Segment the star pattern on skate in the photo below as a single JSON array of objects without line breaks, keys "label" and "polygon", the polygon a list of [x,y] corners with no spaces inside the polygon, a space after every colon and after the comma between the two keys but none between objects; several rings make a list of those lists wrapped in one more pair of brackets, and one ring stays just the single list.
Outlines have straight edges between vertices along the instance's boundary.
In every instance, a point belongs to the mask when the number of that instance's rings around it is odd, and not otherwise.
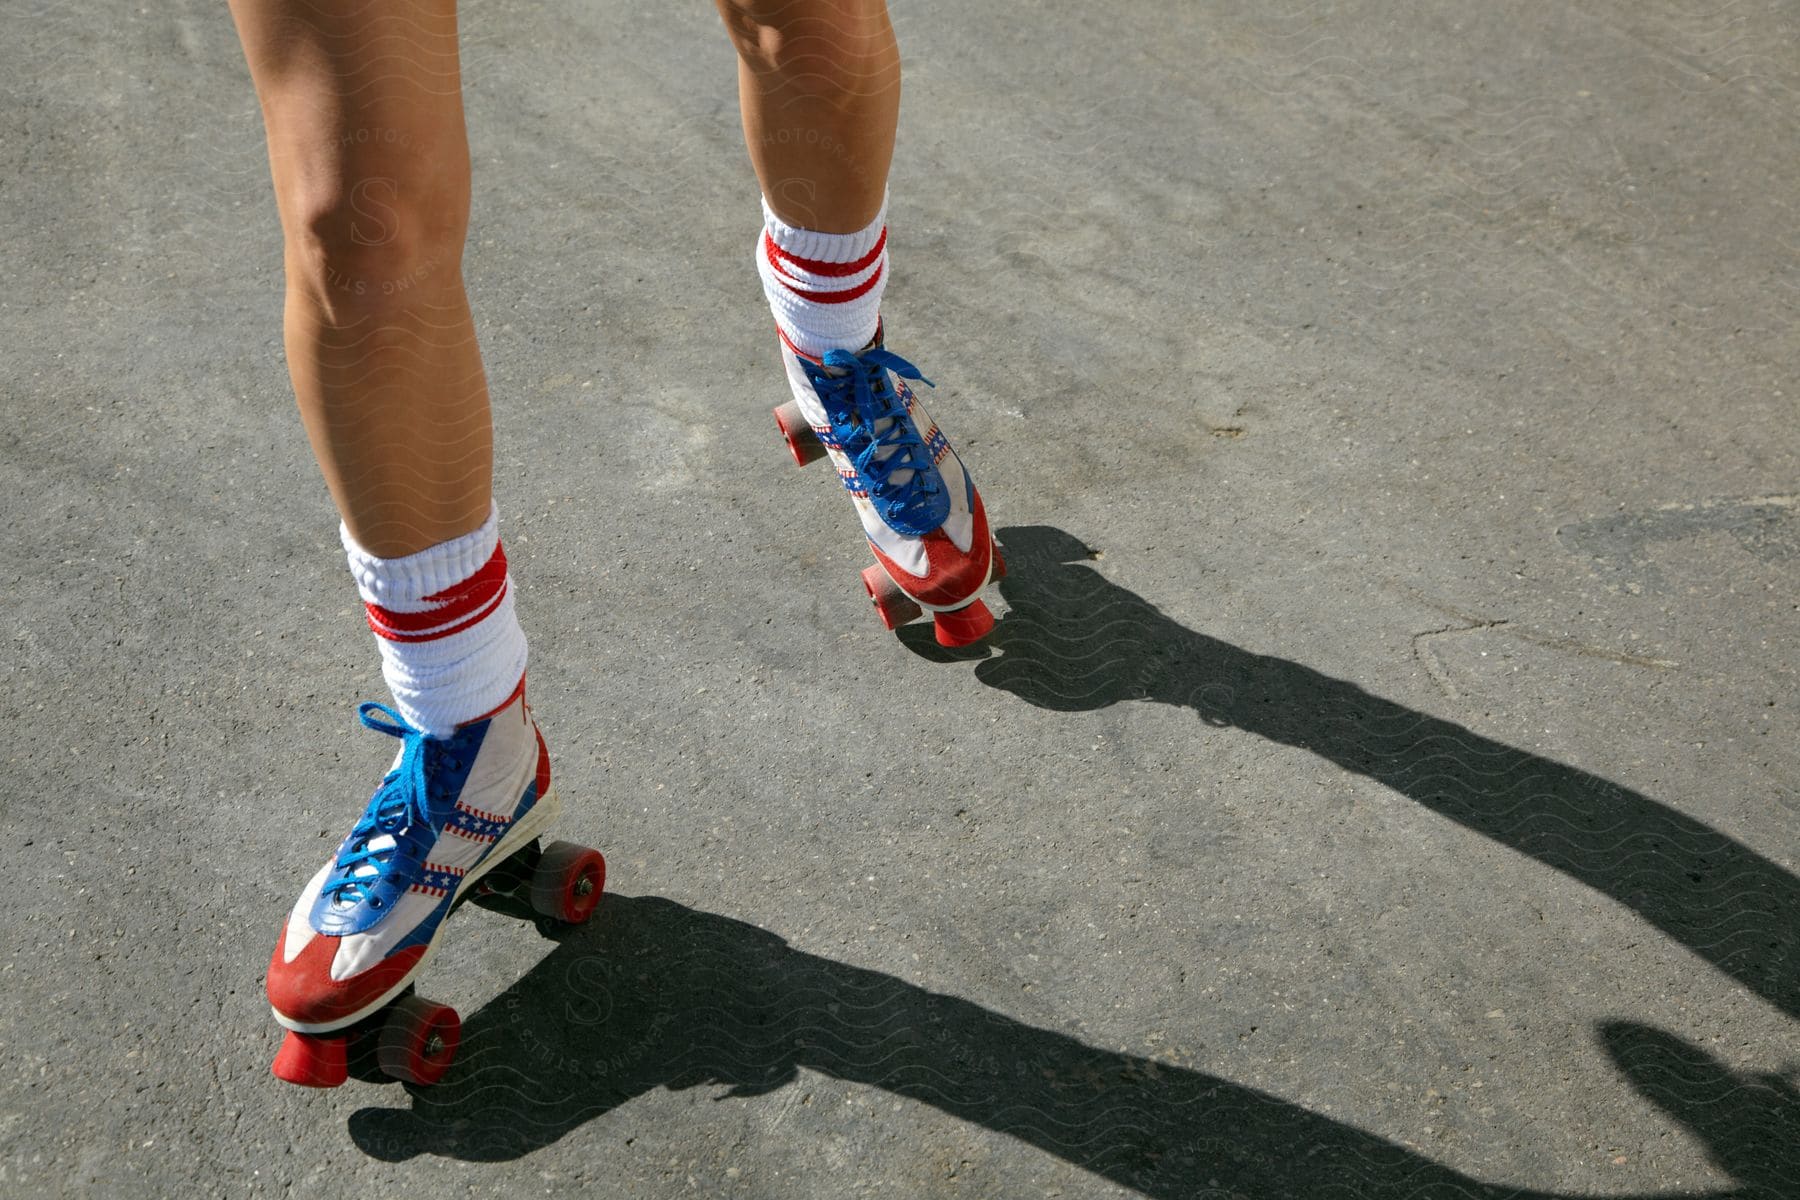
[{"label": "star pattern on skate", "polygon": [[511,818],[477,810],[459,801],[444,828],[446,833],[452,833],[471,841],[480,842],[491,842],[497,839],[511,822]]},{"label": "star pattern on skate", "polygon": [[423,868],[419,879],[413,883],[410,890],[423,894],[441,897],[454,890],[466,872],[464,868],[443,866],[427,863]]}]

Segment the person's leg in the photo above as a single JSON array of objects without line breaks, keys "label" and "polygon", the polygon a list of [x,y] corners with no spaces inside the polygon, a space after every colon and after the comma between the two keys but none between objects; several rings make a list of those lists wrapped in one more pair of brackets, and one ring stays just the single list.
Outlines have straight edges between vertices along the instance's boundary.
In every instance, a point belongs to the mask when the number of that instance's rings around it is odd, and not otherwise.
[{"label": "person's leg", "polygon": [[777,422],[800,463],[828,454],[852,497],[877,562],[863,577],[883,622],[892,628],[930,610],[940,643],[959,646],[985,635],[994,621],[977,594],[1004,565],[994,547],[980,499],[955,453],[903,380],[923,378],[915,368],[882,346],[880,307],[888,276],[886,198],[899,109],[900,61],[884,0],[716,0],[739,54],[739,87],[745,137],[763,192],[764,221],[755,259],[782,341],[793,402],[777,409]]},{"label": "person's leg", "polygon": [[899,55],[884,0],[716,0],[739,55],[739,95],[746,143],[765,196],[775,214],[792,226],[832,234],[851,234],[866,228],[882,208],[897,127],[901,80]]},{"label": "person's leg", "polygon": [[231,4],[264,115],[275,193],[284,235],[286,282],[285,342],[293,387],[312,446],[346,527],[362,547],[385,558],[409,554],[478,528],[489,514],[492,452],[488,395],[460,269],[469,207],[469,163],[463,116],[454,0],[404,0],[372,6],[359,0],[232,0]]},{"label": "person's leg", "polygon": [[403,0],[371,6],[359,0],[233,0],[232,7],[264,114],[274,187],[284,238],[286,359],[305,428],[343,522],[341,533],[397,704],[409,724],[439,735],[494,707],[516,689],[527,649],[514,612],[491,494],[492,438],[486,381],[460,271],[470,194],[454,0]]},{"label": "person's leg", "polygon": [[[486,385],[460,272],[469,201],[469,168],[461,100],[454,0],[231,0],[263,111],[285,247],[287,353],[292,382],[309,437],[343,521],[340,532],[397,707],[363,705],[363,724],[402,740],[403,750],[344,841],[300,893],[280,934],[267,978],[268,999],[288,1034],[273,1069],[289,1081],[329,1086],[345,1079],[346,1027],[386,1011],[385,1039],[405,1052],[383,1064],[416,1083],[443,1070],[454,1051],[455,1013],[410,996],[389,1010],[388,1001],[409,987],[453,902],[497,863],[530,848],[555,815],[547,752],[524,700],[525,639],[518,623],[491,495],[492,440]],[[545,855],[549,878],[538,900],[568,917],[598,896],[598,856],[572,848]]]}]

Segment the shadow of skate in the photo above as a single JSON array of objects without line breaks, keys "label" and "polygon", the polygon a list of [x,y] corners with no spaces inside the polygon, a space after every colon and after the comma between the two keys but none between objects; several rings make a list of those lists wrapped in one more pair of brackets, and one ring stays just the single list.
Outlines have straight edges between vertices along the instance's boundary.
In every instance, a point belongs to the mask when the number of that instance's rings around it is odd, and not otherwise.
[{"label": "shadow of skate", "polygon": [[[591,925],[575,932],[515,986],[468,1019],[459,1065],[438,1088],[412,1093],[412,1109],[364,1108],[350,1118],[351,1134],[365,1153],[394,1162],[427,1153],[480,1162],[522,1157],[656,1088],[722,1087],[719,1102],[753,1098],[797,1082],[803,1071],[879,1089],[1022,1141],[1121,1186],[1151,1197],[1517,1197],[1549,1195],[1483,1183],[1390,1141],[1215,1075],[1096,1047],[884,974],[797,951],[766,930],[662,899],[609,895]],[[1705,1140],[1716,1160],[1747,1186],[1791,1177],[1795,1122],[1792,1090],[1742,1085],[1698,1049],[1652,1029],[1608,1026],[1605,1041],[1634,1084]]]},{"label": "shadow of skate", "polygon": [[1173,622],[1146,600],[1100,575],[1085,544],[1058,529],[1039,526],[999,530],[1010,568],[1000,587],[1010,609],[983,645],[953,655],[907,628],[907,644],[922,656],[981,658],[977,679],[1045,709],[1084,712],[1135,699],[1190,708],[1209,726],[1231,727],[1310,752],[1346,770],[1367,777],[1482,835],[1571,876],[1628,908],[1790,1016],[1800,1018],[1800,880],[1757,852],[1660,802],[1605,779],[1476,734],[1459,724],[1410,709],[1292,661],[1247,651]]},{"label": "shadow of skate", "polygon": [[1800,1071],[1762,1074],[1737,1073],[1703,1049],[1656,1028],[1618,1020],[1600,1026],[1601,1043],[1638,1091],[1709,1148],[1713,1162],[1755,1194],[1791,1197],[1800,1195]]}]

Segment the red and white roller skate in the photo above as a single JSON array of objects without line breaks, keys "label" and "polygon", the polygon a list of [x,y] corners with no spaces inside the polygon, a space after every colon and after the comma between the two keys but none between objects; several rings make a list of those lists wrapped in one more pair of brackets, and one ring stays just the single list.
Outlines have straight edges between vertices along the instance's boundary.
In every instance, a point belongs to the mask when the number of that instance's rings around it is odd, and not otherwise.
[{"label": "red and white roller skate", "polygon": [[592,912],[604,885],[605,863],[598,852],[568,843],[538,844],[557,813],[545,745],[526,704],[523,680],[511,698],[492,714],[459,726],[449,738],[434,738],[412,727],[389,706],[365,702],[358,711],[365,726],[401,739],[401,752],[350,833],[300,894],[280,935],[268,971],[267,992],[276,1020],[289,1031],[272,1066],[277,1077],[298,1084],[327,1088],[345,1082],[350,1059],[369,1049],[382,1072],[407,1082],[430,1085],[440,1079],[455,1056],[461,1025],[455,1010],[415,994],[412,983],[429,959],[449,914],[468,898],[505,895],[556,921],[581,922]]},{"label": "red and white roller skate", "polygon": [[778,426],[799,466],[828,456],[853,501],[876,560],[861,576],[884,627],[893,630],[929,611],[937,641],[943,646],[963,646],[981,639],[993,628],[994,618],[978,593],[1004,574],[1004,562],[992,536],[978,491],[946,437],[925,411],[907,381],[930,383],[911,363],[884,348],[881,330],[863,351],[829,350],[821,359],[799,352],[783,334],[784,360],[794,399],[774,409]]}]

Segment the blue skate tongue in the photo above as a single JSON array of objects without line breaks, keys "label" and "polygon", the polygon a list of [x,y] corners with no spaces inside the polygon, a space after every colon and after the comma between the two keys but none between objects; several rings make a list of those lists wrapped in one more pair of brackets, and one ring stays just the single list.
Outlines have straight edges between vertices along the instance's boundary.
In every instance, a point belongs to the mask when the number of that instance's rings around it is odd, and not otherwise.
[{"label": "blue skate tongue", "polygon": [[[428,735],[412,726],[393,708],[373,701],[359,704],[358,716],[365,727],[402,739],[403,746],[399,762],[383,779],[337,857],[335,877],[322,889],[339,905],[355,905],[367,898],[394,855],[400,837],[408,828],[430,823],[430,796],[426,776]],[[391,723],[370,715],[378,712],[391,719]],[[374,841],[385,841],[379,848],[370,846]]]},{"label": "blue skate tongue", "polygon": [[834,423],[864,431],[842,442],[858,472],[869,481],[873,494],[903,510],[924,502],[938,490],[931,454],[905,416],[905,403],[888,383],[886,372],[934,386],[912,363],[882,347],[870,347],[859,354],[840,349],[827,350],[822,361],[827,370],[843,374],[827,376],[820,390],[821,399],[828,402],[828,414]]}]

